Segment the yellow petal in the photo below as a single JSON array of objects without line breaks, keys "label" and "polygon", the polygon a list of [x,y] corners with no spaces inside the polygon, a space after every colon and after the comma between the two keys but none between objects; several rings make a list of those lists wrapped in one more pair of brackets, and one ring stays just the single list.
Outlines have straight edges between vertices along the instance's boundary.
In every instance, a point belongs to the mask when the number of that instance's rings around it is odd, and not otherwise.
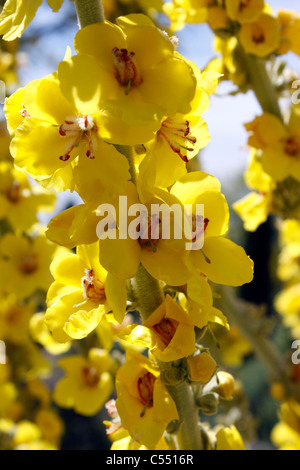
[{"label": "yellow petal", "polygon": [[237,245],[228,239],[221,237],[213,237],[206,240],[204,244],[203,251],[194,251],[191,256],[194,257],[195,263],[200,272],[204,273],[211,281],[220,284],[235,286],[240,286],[253,280],[253,262],[246,254],[243,248]]}]

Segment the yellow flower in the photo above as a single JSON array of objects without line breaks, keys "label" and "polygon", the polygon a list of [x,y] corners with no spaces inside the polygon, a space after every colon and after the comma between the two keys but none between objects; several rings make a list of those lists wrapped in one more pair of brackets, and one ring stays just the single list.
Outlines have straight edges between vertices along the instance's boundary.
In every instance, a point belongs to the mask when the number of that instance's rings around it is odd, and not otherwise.
[{"label": "yellow flower", "polygon": [[18,396],[19,392],[16,386],[10,379],[10,368],[6,365],[1,365],[0,370],[0,416],[6,416],[6,413],[14,402]]},{"label": "yellow flower", "polygon": [[76,412],[85,416],[91,416],[100,411],[104,404],[108,399],[113,389],[113,375],[117,366],[107,351],[99,349],[91,349],[87,359],[81,356],[71,356],[61,359],[58,364],[63,368],[67,375],[58,381],[55,388],[53,398],[57,405],[64,408],[72,409]]},{"label": "yellow flower", "polygon": [[226,13],[225,8],[219,6],[217,0],[173,0],[173,2],[168,2],[163,5],[163,10],[169,17],[171,21],[171,29],[176,31],[182,29],[186,23],[203,23],[208,22],[212,29],[222,29],[228,26],[228,19]]},{"label": "yellow flower", "polygon": [[292,330],[292,336],[297,339],[300,331],[300,317],[299,313],[300,309],[300,283],[298,282],[292,285],[288,286],[279,293],[275,298],[275,307],[281,316],[282,314],[284,324]]},{"label": "yellow flower", "polygon": [[[150,217],[152,210],[151,205],[158,204],[158,205],[165,204],[170,207],[172,203],[170,199],[170,194],[166,191],[155,191],[145,204],[149,216],[148,223],[148,231],[144,233],[142,228],[136,230],[137,239],[132,238],[128,235],[126,239],[121,238],[119,229],[117,230],[116,239],[110,238],[100,240],[100,261],[105,269],[121,279],[127,279],[134,277],[141,262],[144,267],[153,277],[171,285],[180,285],[185,284],[189,275],[188,268],[186,264],[186,248],[184,239],[175,239],[174,234],[174,213],[171,212],[170,237],[162,237],[161,223],[160,218],[157,227],[158,229],[156,234],[151,233],[152,221]],[[128,207],[140,202],[135,186],[131,183],[127,185]],[[132,222],[137,228],[141,223],[141,215],[136,218],[130,216],[128,222],[128,228]]]},{"label": "yellow flower", "polygon": [[295,12],[289,11],[278,11],[278,19],[280,23],[281,27],[281,37],[283,49],[280,53],[285,53],[289,50],[300,56],[300,18]]},{"label": "yellow flower", "polygon": [[119,369],[116,376],[116,383],[117,399],[116,404],[122,425],[129,433],[132,438],[144,445],[149,449],[154,449],[160,440],[169,422],[178,418],[178,413],[174,402],[161,381],[159,369],[147,358],[139,354],[128,354],[126,362]]},{"label": "yellow flower", "polygon": [[245,174],[245,180],[248,187],[255,190],[251,192],[240,200],[234,203],[232,207],[242,219],[244,224],[244,228],[249,231],[255,231],[259,225],[265,222],[272,211],[272,192],[275,187],[275,183],[269,174],[264,171],[260,157],[257,152],[252,149],[250,155],[249,164]]},{"label": "yellow flower", "polygon": [[218,336],[220,344],[220,350],[223,363],[232,367],[238,367],[243,363],[244,357],[252,353],[252,348],[248,341],[242,336],[237,328],[233,325],[230,329],[226,334]]},{"label": "yellow flower", "polygon": [[240,23],[250,23],[257,20],[261,14],[263,10],[264,6],[264,0],[226,0],[226,8],[229,18]]},{"label": "yellow flower", "polygon": [[[112,421],[104,421],[106,428],[106,433],[108,437],[112,442],[111,450],[150,450],[145,446],[137,441],[133,440],[126,429],[124,429],[121,423],[116,406],[116,401],[113,399],[107,402],[105,406],[110,417]],[[155,448],[157,450],[168,450],[169,448],[163,436],[158,443]]]},{"label": "yellow flower", "polygon": [[274,444],[279,447],[280,450],[300,450],[300,408],[299,403],[293,400],[289,400],[281,405],[279,416],[280,418],[280,422],[276,424],[271,433],[271,439]]},{"label": "yellow flower", "polygon": [[280,246],[281,250],[279,254],[277,273],[278,277],[283,281],[296,281],[300,279],[300,268],[299,264],[300,254],[300,223],[296,220],[291,219],[282,221],[279,228]]},{"label": "yellow flower", "polygon": [[213,377],[209,383],[205,385],[204,390],[206,392],[214,392],[218,394],[221,398],[228,401],[232,399],[235,388],[235,383],[232,375],[227,372],[223,371],[218,371]]},{"label": "yellow flower", "polygon": [[5,162],[0,162],[0,218],[5,218],[11,225],[15,232],[21,231],[25,231],[29,229],[38,222],[37,212],[42,211],[52,211],[56,198],[54,193],[46,191],[41,188],[31,186],[26,176],[21,172],[15,169],[11,163]]},{"label": "yellow flower", "polygon": [[[156,27],[149,18],[143,15],[133,15],[117,18],[117,25],[108,22],[95,24],[85,27],[77,33],[75,40],[75,47],[79,55],[88,54],[95,59],[100,69],[97,79],[100,87],[102,115],[100,131],[102,137],[106,140],[115,144],[128,145],[140,144],[152,139],[155,131],[160,128],[160,121],[163,116],[173,116],[177,113],[187,114],[190,110],[190,103],[194,97],[196,86],[196,80],[192,69],[185,60],[175,53],[174,47],[169,37]],[[71,68],[69,74],[74,74]]]},{"label": "yellow flower", "polygon": [[164,302],[144,321],[143,325],[150,329],[152,338],[151,352],[159,361],[170,362],[193,354],[195,349],[195,340],[194,325],[189,316],[168,294]]},{"label": "yellow flower", "polygon": [[71,345],[70,343],[59,343],[55,341],[52,335],[47,327],[45,323],[45,313],[36,313],[30,318],[29,327],[30,336],[32,340],[44,347],[46,351],[53,355],[58,355],[62,354],[66,352],[70,349]]},{"label": "yellow flower", "polygon": [[217,366],[216,362],[211,356],[211,355],[206,352],[201,353],[193,356],[187,359],[188,366],[189,370],[189,376],[190,380],[194,382],[198,382],[207,383],[212,377],[216,370]]},{"label": "yellow flower", "polygon": [[255,55],[261,57],[265,57],[273,53],[278,49],[280,40],[280,29],[278,20],[269,14],[263,13],[256,21],[242,24],[239,34],[240,41],[246,53]]},{"label": "yellow flower", "polygon": [[210,140],[210,136],[207,125],[201,116],[209,105],[209,94],[215,91],[220,74],[213,72],[200,73],[192,63],[191,66],[197,79],[197,88],[194,99],[191,104],[192,108],[190,113],[186,115],[177,114],[173,117],[164,117],[161,123],[161,127],[155,135],[155,139],[145,145],[147,152],[145,157],[139,167],[139,191],[147,194],[147,188],[151,188],[155,187],[166,188],[172,185],[175,181],[186,173],[186,164],[198,154],[199,150],[207,145]]},{"label": "yellow flower", "polygon": [[52,333],[55,340],[59,342],[66,342],[72,339],[81,339],[85,337],[97,327],[104,314],[112,310],[117,320],[121,323],[125,315],[127,296],[125,283],[119,280],[105,270],[99,263],[99,242],[88,246],[79,246],[76,254],[63,254],[54,259],[50,269],[55,280],[48,292],[47,300],[48,308],[45,315],[45,322]]},{"label": "yellow flower", "polygon": [[50,408],[42,408],[36,413],[34,418],[35,422],[41,431],[43,438],[48,442],[58,446],[60,442],[65,429],[64,421],[61,419],[56,411]]},{"label": "yellow flower", "polygon": [[299,129],[300,117],[300,113],[296,105],[292,109],[288,124],[284,125],[279,118],[269,113],[265,113],[246,125],[246,128],[250,134],[248,144],[256,148],[262,150],[261,162],[265,171],[276,181],[281,181],[289,176],[291,176],[300,181],[300,134]]},{"label": "yellow flower", "polygon": [[[43,186],[60,191],[76,189],[84,201],[94,198],[95,191],[103,202],[107,202],[110,196],[123,190],[129,176],[127,159],[112,146],[106,143],[100,138],[101,118],[98,77],[100,70],[92,59],[85,56],[77,56],[60,63],[58,74],[54,74],[37,81],[32,82],[6,100],[5,109],[10,132],[13,136],[11,151],[16,166],[24,170]],[[70,68],[73,74],[70,78]],[[109,186],[108,180],[112,182]]]},{"label": "yellow flower", "polygon": [[192,270],[196,268],[203,275],[213,282],[226,285],[238,286],[252,281],[253,275],[253,263],[242,248],[224,237],[228,229],[229,212],[226,200],[220,191],[220,184],[217,179],[203,172],[192,172],[183,177],[175,183],[171,190],[171,194],[176,197],[183,204],[192,204],[194,211],[196,204],[204,204],[204,244],[202,249],[196,250],[192,250],[189,254],[189,259]]},{"label": "yellow flower", "polygon": [[29,340],[29,322],[30,318],[34,313],[36,308],[35,303],[31,302],[24,305],[18,303],[14,295],[10,296],[0,300],[0,339],[16,345],[21,345],[25,343]]},{"label": "yellow flower", "polygon": [[[33,19],[37,10],[42,3],[42,0],[7,0],[1,13],[0,18],[0,35],[4,35],[2,39],[10,41],[20,37],[25,29],[26,29]],[[58,11],[60,9],[63,0],[48,0],[48,4],[54,11]]]},{"label": "yellow flower", "polygon": [[247,75],[243,66],[242,65],[241,54],[238,39],[234,36],[227,39],[223,39],[217,36],[215,36],[213,44],[216,52],[218,53],[219,57],[212,59],[205,70],[218,72],[223,75],[223,80],[230,80],[242,90],[247,89],[248,85],[247,80]]},{"label": "yellow flower", "polygon": [[23,236],[17,236],[11,233],[7,233],[1,240],[0,247],[0,253],[1,257],[0,264],[0,277],[2,285],[5,291],[15,294],[17,298],[21,300],[26,298],[35,293],[37,289],[47,291],[52,281],[52,277],[49,271],[49,266],[57,251],[57,247],[46,239],[46,237],[42,234],[31,240]]},{"label": "yellow flower", "polygon": [[216,435],[217,442],[216,446],[216,450],[239,450],[237,451],[245,450],[245,448],[242,437],[237,429],[234,425],[219,430]]}]

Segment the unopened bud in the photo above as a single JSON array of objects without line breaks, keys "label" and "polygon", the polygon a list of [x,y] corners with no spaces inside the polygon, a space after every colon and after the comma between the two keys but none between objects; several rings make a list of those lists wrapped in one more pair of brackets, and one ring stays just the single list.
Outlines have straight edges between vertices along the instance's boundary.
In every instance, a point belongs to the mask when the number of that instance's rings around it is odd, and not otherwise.
[{"label": "unopened bud", "polygon": [[167,385],[176,385],[184,381],[186,373],[184,369],[175,367],[173,367],[166,369],[162,370],[161,375],[161,381]]},{"label": "unopened bud", "polygon": [[203,395],[199,397],[196,403],[198,407],[199,407],[202,413],[209,416],[211,415],[215,415],[216,414],[218,410],[219,400],[219,395],[216,393],[212,392]]}]

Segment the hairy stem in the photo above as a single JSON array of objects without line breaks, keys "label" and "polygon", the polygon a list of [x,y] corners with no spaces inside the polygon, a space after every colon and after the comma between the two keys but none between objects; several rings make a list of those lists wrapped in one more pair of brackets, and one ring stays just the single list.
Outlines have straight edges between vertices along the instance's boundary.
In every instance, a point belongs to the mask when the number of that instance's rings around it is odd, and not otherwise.
[{"label": "hairy stem", "polygon": [[242,47],[240,49],[242,58],[244,62],[244,66],[247,73],[251,81],[252,88],[261,107],[264,112],[273,114],[282,120],[282,116],[276,92],[266,68],[266,61],[262,58],[260,58],[254,55],[245,53]]},{"label": "hairy stem", "polygon": [[100,22],[104,22],[105,19],[103,6],[101,0],[75,0],[75,4],[78,17],[79,21],[80,27],[83,28],[89,25]]},{"label": "hairy stem", "polygon": [[175,402],[181,423],[180,431],[177,436],[178,445],[180,450],[203,450],[204,446],[202,439],[199,421],[198,410],[195,404],[194,395],[192,389],[185,381],[175,386],[167,386],[167,389]]}]

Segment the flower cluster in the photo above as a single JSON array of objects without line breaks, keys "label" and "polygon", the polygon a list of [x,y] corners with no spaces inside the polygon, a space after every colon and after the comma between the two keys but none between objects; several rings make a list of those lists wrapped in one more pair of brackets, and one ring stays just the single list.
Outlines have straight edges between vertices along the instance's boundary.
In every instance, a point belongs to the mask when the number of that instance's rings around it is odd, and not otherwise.
[{"label": "flower cluster", "polygon": [[[38,314],[31,318],[31,335],[49,352],[71,347],[75,339],[87,344],[86,353],[68,354],[57,363],[67,374],[56,384],[53,399],[61,407],[72,408],[78,413],[89,416],[96,414],[110,397],[115,384],[117,396],[116,410],[109,413],[120,420],[122,438],[152,449],[169,446],[168,441],[176,439],[168,425],[182,419],[180,407],[168,387],[196,387],[199,404],[192,404],[196,408],[210,409],[209,400],[229,399],[232,392],[223,397],[221,377],[214,383],[217,366],[209,351],[199,344],[198,331],[203,332],[211,322],[228,327],[227,319],[213,304],[212,283],[236,286],[252,281],[253,263],[242,248],[227,238],[229,209],[217,178],[200,171],[188,173],[187,164],[211,139],[202,115],[209,105],[209,96],[216,89],[220,74],[212,71],[201,73],[194,64],[184,59],[176,50],[176,43],[145,16],[133,14],[117,18],[116,24],[108,22],[91,24],[80,30],[75,39],[76,56],[67,54],[55,73],[30,83],[6,99],[5,110],[8,128],[12,138],[10,149],[16,169],[6,177],[16,174],[17,183],[4,193],[11,204],[18,202],[25,190],[23,180],[25,172],[44,188],[59,192],[74,190],[84,202],[61,213],[52,219],[46,233],[48,239],[62,247],[63,252],[52,261],[49,275],[47,262],[38,259],[39,248],[46,257],[48,240],[37,238],[32,244],[18,234],[4,236],[2,244],[4,271],[12,273],[8,289],[15,290],[19,284],[19,293],[23,299],[33,294],[33,289],[46,289],[50,274],[55,278],[48,290],[45,316]],[[97,207],[103,203],[113,203],[124,194],[134,204],[191,206],[192,218],[197,223],[197,204],[205,205],[204,246],[198,251],[186,249],[186,233],[179,240],[173,232],[168,239],[152,236],[151,228],[136,239],[124,238],[119,227],[115,238],[97,239]],[[217,429],[205,445],[211,448],[234,446],[236,429],[224,434]],[[147,287],[143,275],[153,285],[159,299],[146,308]],[[121,366],[114,350],[116,342],[126,350],[126,362]],[[141,314],[141,321],[136,323],[128,313],[137,307]],[[40,204],[40,196],[33,194],[30,202]],[[110,436],[120,427],[110,424]],[[224,381],[230,383],[233,379],[225,376]],[[13,212],[8,210],[9,218],[13,220]]]},{"label": "flower cluster", "polygon": [[[293,339],[299,337],[300,274],[299,267],[300,154],[299,109],[294,103],[283,116],[277,98],[291,98],[291,75],[275,62],[288,51],[299,54],[299,18],[292,11],[275,14],[263,0],[176,0],[169,2],[137,2],[139,13],[115,15],[119,8],[134,9],[130,2],[104,2],[106,14],[112,21],[105,20],[97,7],[92,19],[84,1],[75,0],[81,27],[74,40],[74,56],[69,47],[54,73],[29,82],[6,98],[4,110],[8,132],[1,132],[0,173],[0,342],[6,347],[6,364],[0,364],[0,447],[7,449],[59,449],[65,426],[55,408],[71,410],[87,418],[98,414],[105,406],[109,417],[104,423],[113,450],[241,450],[247,447],[232,417],[207,424],[204,417],[217,414],[221,405],[227,409],[240,399],[242,388],[227,369],[241,365],[244,355],[258,351],[261,356],[272,351],[265,334],[266,321],[256,313],[247,319],[249,305],[231,302],[230,291],[253,281],[254,263],[241,246],[229,239],[229,207],[217,177],[192,166],[201,150],[209,144],[211,137],[204,115],[221,80],[231,80],[237,88],[232,94],[254,90],[263,112],[244,127],[248,133],[249,162],[244,177],[251,192],[233,205],[248,232],[253,232],[273,214],[278,217],[276,227],[281,235],[277,276],[285,284],[275,299],[275,306]],[[280,421],[273,430],[272,441],[280,448],[299,448],[299,366],[284,371],[274,352],[265,361],[271,369],[272,395],[281,402]],[[172,34],[190,23],[207,23],[215,35],[214,46],[218,55],[202,71],[178,52],[178,40]],[[8,42],[20,37],[43,1],[7,0],[0,16],[0,34]],[[45,230],[40,224],[40,211],[53,212],[57,193],[74,192],[81,202],[53,216]],[[158,10],[171,20],[168,32],[160,28]],[[63,0],[47,0],[53,11],[60,10]],[[102,214],[101,207],[114,207],[114,216]],[[51,377],[54,393],[50,393],[43,379]],[[186,232],[186,207],[192,230]],[[128,236],[128,226],[135,229],[136,237]],[[126,229],[121,221],[127,211]],[[193,247],[200,236],[203,245]],[[214,343],[221,347],[214,355]],[[202,217],[198,212],[199,207],[205,208]]]}]

